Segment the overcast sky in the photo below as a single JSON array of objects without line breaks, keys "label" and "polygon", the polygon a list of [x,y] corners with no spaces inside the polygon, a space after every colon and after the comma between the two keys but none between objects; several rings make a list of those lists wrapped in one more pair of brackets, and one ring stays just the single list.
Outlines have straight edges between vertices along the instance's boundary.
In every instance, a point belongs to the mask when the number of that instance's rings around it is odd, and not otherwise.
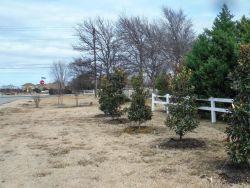
[{"label": "overcast sky", "polygon": [[[167,6],[177,10],[181,8],[192,21],[197,35],[202,32],[204,28],[211,28],[214,19],[219,12],[222,1],[218,0],[124,0],[0,0],[0,71],[0,86],[3,85],[13,84],[19,86],[27,82],[38,83],[41,77],[47,77],[46,83],[51,81],[49,70],[51,63],[55,61],[61,61],[70,62],[75,57],[79,57],[79,53],[72,50],[72,44],[77,41],[74,35],[74,28],[76,24],[87,18],[98,16],[114,20],[121,14],[145,16],[151,19],[156,19],[162,17],[161,6]],[[250,10],[250,5],[249,0],[223,0],[230,3],[229,7],[236,19],[240,18],[243,14],[249,16]]]}]

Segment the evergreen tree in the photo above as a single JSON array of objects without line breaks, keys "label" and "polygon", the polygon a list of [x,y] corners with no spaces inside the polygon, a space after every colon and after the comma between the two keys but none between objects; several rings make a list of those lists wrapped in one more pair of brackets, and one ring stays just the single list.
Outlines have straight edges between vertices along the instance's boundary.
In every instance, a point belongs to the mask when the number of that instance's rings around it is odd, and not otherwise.
[{"label": "evergreen tree", "polygon": [[171,77],[170,75],[164,75],[162,74],[156,78],[155,87],[159,92],[159,95],[164,95],[168,93],[170,94],[169,84]]},{"label": "evergreen tree", "polygon": [[228,9],[226,5],[224,5],[221,11],[215,20],[213,25],[212,30],[205,30],[203,34],[200,35],[195,43],[191,52],[187,56],[187,67],[193,71],[191,79],[195,87],[195,91],[199,96],[210,97],[212,96],[217,97],[227,97],[234,96],[234,92],[230,87],[230,81],[228,77],[229,72],[233,70],[237,63],[239,44],[238,46],[236,23],[232,20],[233,16]]},{"label": "evergreen tree", "polygon": [[180,73],[179,73],[173,78],[172,83],[172,88],[175,104],[170,105],[169,108],[169,114],[165,122],[166,126],[175,131],[177,135],[179,135],[181,141],[183,139],[182,138],[186,133],[191,131],[195,129],[198,125],[198,121],[196,119],[197,112],[196,103],[196,98],[194,94],[194,88],[192,84],[190,79],[191,71],[184,68],[183,68]]},{"label": "evergreen tree", "polygon": [[234,101],[232,112],[230,120],[230,125],[227,129],[226,132],[228,136],[228,143],[226,148],[229,156],[234,163],[246,163],[250,166],[250,42],[249,44],[241,47],[241,57],[238,65],[232,75],[233,82],[232,87],[237,91],[237,95]]},{"label": "evergreen tree", "polygon": [[137,77],[133,77],[132,81],[134,92],[132,95],[132,100],[131,105],[128,109],[128,118],[131,122],[132,121],[139,123],[139,126],[144,122],[148,120],[151,120],[152,116],[151,108],[145,104],[146,102],[147,94],[144,90],[143,83],[143,77],[141,74]]},{"label": "evergreen tree", "polygon": [[243,44],[250,42],[250,19],[244,16],[243,16],[239,22],[237,22],[237,27],[239,34],[239,41]]},{"label": "evergreen tree", "polygon": [[114,118],[118,118],[123,114],[123,110],[121,109],[121,105],[125,103],[125,96],[123,93],[123,88],[125,87],[126,83],[126,77],[124,72],[120,70],[116,70],[109,78],[108,80],[103,80],[102,86],[102,90],[100,92],[100,96],[99,100],[100,108],[106,115],[111,116],[114,120]]}]

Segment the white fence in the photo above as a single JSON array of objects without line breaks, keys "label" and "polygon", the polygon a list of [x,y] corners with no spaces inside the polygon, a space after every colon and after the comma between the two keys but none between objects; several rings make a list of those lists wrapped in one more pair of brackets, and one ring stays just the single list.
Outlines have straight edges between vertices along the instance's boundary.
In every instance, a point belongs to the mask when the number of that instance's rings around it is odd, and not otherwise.
[{"label": "white fence", "polygon": [[95,95],[95,90],[80,90],[79,93],[85,95]]},{"label": "white fence", "polygon": [[[231,112],[228,109],[224,108],[217,108],[215,104],[217,103],[215,102],[224,103],[228,103],[232,104],[233,103],[233,99],[218,98],[214,98],[210,97],[209,99],[197,99],[197,101],[201,101],[210,102],[210,106],[201,106],[197,108],[200,110],[210,111],[211,113],[211,122],[214,123],[216,122],[216,112],[220,112],[227,113]],[[171,99],[171,95],[167,94],[163,96],[157,95],[153,93],[152,96],[152,111],[155,111],[155,108],[157,104],[165,105],[164,106],[164,110],[168,113],[169,113],[168,109],[168,105],[171,104],[173,104],[170,99]]]}]

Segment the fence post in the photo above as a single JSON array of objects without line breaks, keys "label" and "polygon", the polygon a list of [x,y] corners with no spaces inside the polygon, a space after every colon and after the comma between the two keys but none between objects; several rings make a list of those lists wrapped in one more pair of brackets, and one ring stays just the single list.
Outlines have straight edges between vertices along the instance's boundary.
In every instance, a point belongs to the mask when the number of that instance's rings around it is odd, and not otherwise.
[{"label": "fence post", "polygon": [[130,88],[128,91],[129,98],[132,98],[132,90]]},{"label": "fence post", "polygon": [[211,106],[211,121],[212,123],[216,123],[216,117],[215,106],[215,102],[213,97],[210,98]]},{"label": "fence post", "polygon": [[169,102],[170,95],[168,94],[166,94],[166,104],[167,102],[165,109],[167,114],[169,114],[169,106],[170,100]]},{"label": "fence post", "polygon": [[156,94],[152,93],[152,111],[155,111],[155,102],[154,104],[155,95]]}]

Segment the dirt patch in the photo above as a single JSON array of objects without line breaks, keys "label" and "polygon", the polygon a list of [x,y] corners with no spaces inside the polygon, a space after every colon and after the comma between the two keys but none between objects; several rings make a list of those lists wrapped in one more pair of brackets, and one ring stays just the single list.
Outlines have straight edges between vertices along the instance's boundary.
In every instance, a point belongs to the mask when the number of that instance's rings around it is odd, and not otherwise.
[{"label": "dirt patch", "polygon": [[172,138],[171,139],[163,142],[158,145],[158,148],[163,149],[194,149],[205,148],[206,146],[206,141],[199,139],[189,138],[185,138],[181,140],[177,140]]},{"label": "dirt patch", "polygon": [[124,133],[131,134],[148,134],[155,133],[157,130],[155,128],[147,126],[128,126],[130,127],[126,127],[123,131]]}]

